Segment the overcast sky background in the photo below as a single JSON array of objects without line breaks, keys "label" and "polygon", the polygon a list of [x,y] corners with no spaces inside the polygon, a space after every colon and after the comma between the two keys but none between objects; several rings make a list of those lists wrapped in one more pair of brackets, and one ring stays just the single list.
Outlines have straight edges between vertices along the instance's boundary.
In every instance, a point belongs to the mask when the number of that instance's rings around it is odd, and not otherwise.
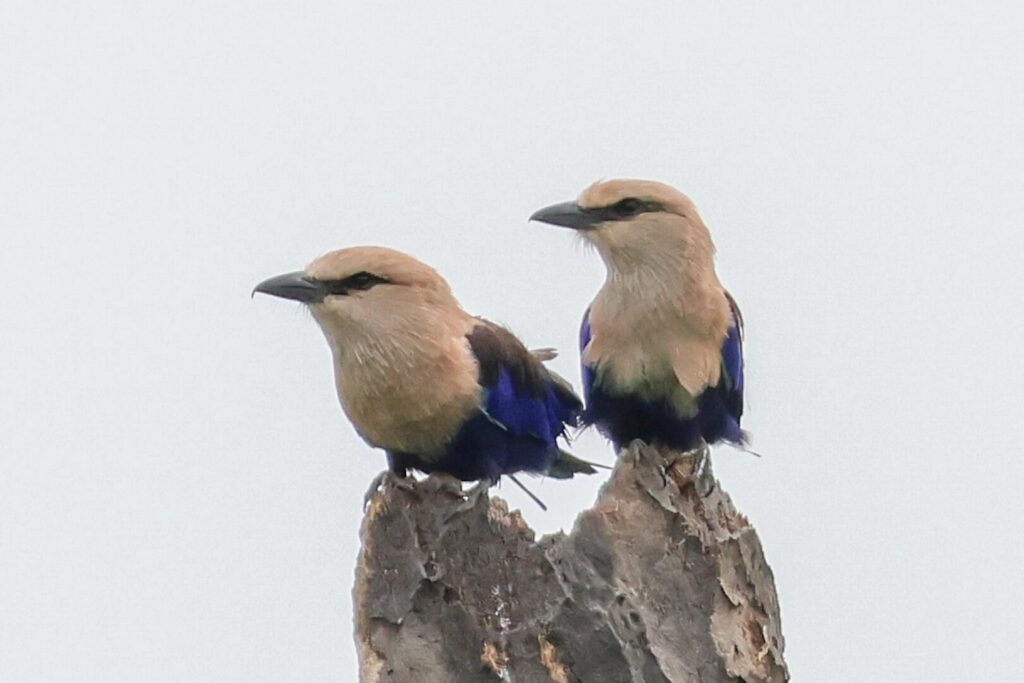
[{"label": "overcast sky background", "polygon": [[[358,440],[336,403],[327,347],[311,318],[289,302],[248,296],[255,283],[343,245],[382,244],[413,253],[445,274],[466,308],[507,324],[531,345],[561,348],[555,368],[578,383],[575,337],[579,317],[604,277],[601,262],[563,231],[525,221],[534,209],[569,198],[598,178],[642,176],[671,183],[693,197],[717,241],[719,274],[743,307],[747,323],[748,427],[762,459],[722,447],[714,458],[723,485],[757,526],[776,576],[794,681],[1009,680],[1021,675],[1024,458],[1020,446],[1024,224],[1024,9],[1012,2],[588,3],[121,2],[7,2],[0,15],[0,680],[354,680],[351,597],[363,492],[385,459]],[[542,533],[566,528],[597,493],[599,476],[583,481],[533,483],[552,509],[544,514],[509,485],[500,490]],[[576,442],[579,456],[611,462],[610,447],[590,434]]]}]

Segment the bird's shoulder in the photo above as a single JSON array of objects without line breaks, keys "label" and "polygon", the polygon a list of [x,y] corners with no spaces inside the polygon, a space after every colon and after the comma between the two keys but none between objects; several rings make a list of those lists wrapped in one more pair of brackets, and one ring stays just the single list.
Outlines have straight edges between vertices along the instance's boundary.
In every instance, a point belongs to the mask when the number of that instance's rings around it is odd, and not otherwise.
[{"label": "bird's shoulder", "polygon": [[723,289],[723,292],[728,302],[734,323],[739,333],[740,338],[742,339],[744,332],[744,320],[738,303],[729,291]]},{"label": "bird's shoulder", "polygon": [[479,366],[479,383],[486,388],[496,387],[505,373],[511,380],[512,387],[516,393],[544,400],[553,400],[558,404],[572,410],[582,408],[582,402],[568,381],[544,365],[543,361],[557,356],[556,350],[547,348],[531,351],[511,332],[502,326],[482,318],[476,318],[476,324],[466,336],[471,350]]},{"label": "bird's shoulder", "polygon": [[531,353],[515,335],[504,327],[483,318],[476,318],[475,323],[466,336],[469,346],[479,365],[479,382],[485,386],[493,386],[500,380],[502,372],[508,372],[516,388],[522,391],[538,394],[543,391],[548,375],[541,361]]},{"label": "bird's shoulder", "polygon": [[743,355],[744,333],[744,321],[739,307],[733,296],[728,291],[724,292],[730,307],[732,322],[722,346],[722,363],[724,371],[724,378],[729,388],[736,394],[735,401],[738,401],[737,416],[742,410],[742,396],[744,381],[744,360]]}]

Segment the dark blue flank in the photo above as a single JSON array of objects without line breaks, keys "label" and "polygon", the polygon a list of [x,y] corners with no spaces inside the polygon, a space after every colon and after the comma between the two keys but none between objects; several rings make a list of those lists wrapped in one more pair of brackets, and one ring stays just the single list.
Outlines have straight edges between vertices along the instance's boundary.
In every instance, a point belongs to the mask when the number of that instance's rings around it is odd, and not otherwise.
[{"label": "dark blue flank", "polygon": [[[697,447],[702,440],[709,444],[724,441],[740,444],[745,443],[745,436],[740,427],[743,405],[742,321],[737,307],[730,297],[733,321],[722,347],[723,376],[717,385],[707,388],[698,399],[698,414],[688,418],[681,417],[668,400],[646,400],[630,394],[612,394],[603,390],[597,371],[592,367],[582,364],[583,388],[586,407],[581,419],[585,425],[596,425],[619,449],[637,438],[649,443],[656,442],[676,449],[687,450]],[[580,332],[581,355],[591,338],[589,308],[584,317]]]},{"label": "dark blue flank", "polygon": [[410,467],[424,472],[443,471],[465,481],[488,480],[495,482],[503,475],[522,471],[543,474],[561,455],[556,438],[565,435],[566,425],[577,425],[582,404],[571,391],[557,383],[542,365],[523,348],[515,353],[486,358],[479,357],[490,350],[473,345],[473,349],[481,364],[481,382],[484,392],[482,409],[466,422],[441,457],[428,460],[413,454],[387,453],[391,470],[402,471]]}]

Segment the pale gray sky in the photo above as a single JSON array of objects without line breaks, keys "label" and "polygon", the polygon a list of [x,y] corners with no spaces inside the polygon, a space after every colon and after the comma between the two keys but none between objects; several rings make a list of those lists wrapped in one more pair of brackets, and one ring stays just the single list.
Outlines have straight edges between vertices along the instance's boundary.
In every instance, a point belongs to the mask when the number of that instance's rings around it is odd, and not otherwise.
[{"label": "pale gray sky", "polygon": [[[603,177],[640,176],[674,184],[695,199],[719,246],[719,273],[743,306],[747,322],[748,418],[759,459],[723,447],[714,460],[723,484],[759,529],[779,586],[788,662],[797,681],[1007,680],[1024,675],[1018,607],[1024,599],[1020,444],[1024,189],[1024,11],[1017,2],[585,3],[124,2],[65,3],[7,0],[0,13],[0,680],[353,680],[350,596],[363,491],[385,460],[358,439],[336,405],[327,348],[314,322],[294,305],[248,296],[260,278],[300,267],[323,250],[377,243],[410,251],[445,274],[468,309],[508,324],[530,344],[560,347],[556,368],[577,383],[575,336],[580,315],[604,276],[601,263],[560,230],[525,222],[531,212]],[[534,485],[552,509],[544,514],[509,485],[501,490],[541,532],[565,528],[592,500],[602,477]],[[610,461],[610,448],[594,435],[578,440],[579,456]]]}]

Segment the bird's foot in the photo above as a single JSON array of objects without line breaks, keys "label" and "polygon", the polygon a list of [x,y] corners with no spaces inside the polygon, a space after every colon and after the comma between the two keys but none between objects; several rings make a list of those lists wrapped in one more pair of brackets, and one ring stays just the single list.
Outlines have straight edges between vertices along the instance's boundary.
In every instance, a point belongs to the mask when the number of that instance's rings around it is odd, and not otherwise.
[{"label": "bird's foot", "polygon": [[445,519],[446,523],[458,514],[474,509],[478,504],[481,496],[486,496],[492,484],[489,480],[481,480],[468,489],[463,490],[462,494],[465,499],[457,505]]},{"label": "bird's foot", "polygon": [[489,480],[481,480],[464,492],[466,499],[464,505],[471,507],[475,507],[478,502],[480,497],[487,494],[492,484]]},{"label": "bird's foot", "polygon": [[392,487],[407,490],[411,490],[413,484],[412,480],[403,473],[396,472],[392,470],[385,470],[379,474],[373,479],[364,496],[363,501],[363,509],[366,510],[374,497],[378,492]]},{"label": "bird's foot", "polygon": [[711,469],[710,447],[705,443],[702,444],[685,454],[693,458],[693,468],[691,477],[696,491],[700,494],[702,498],[706,498],[712,494],[716,488],[717,482]]},{"label": "bird's foot", "polygon": [[707,445],[702,443],[701,445],[693,449],[685,454],[690,456],[694,459],[693,470],[693,478],[697,480],[701,479],[707,471],[710,458],[710,454]]}]

